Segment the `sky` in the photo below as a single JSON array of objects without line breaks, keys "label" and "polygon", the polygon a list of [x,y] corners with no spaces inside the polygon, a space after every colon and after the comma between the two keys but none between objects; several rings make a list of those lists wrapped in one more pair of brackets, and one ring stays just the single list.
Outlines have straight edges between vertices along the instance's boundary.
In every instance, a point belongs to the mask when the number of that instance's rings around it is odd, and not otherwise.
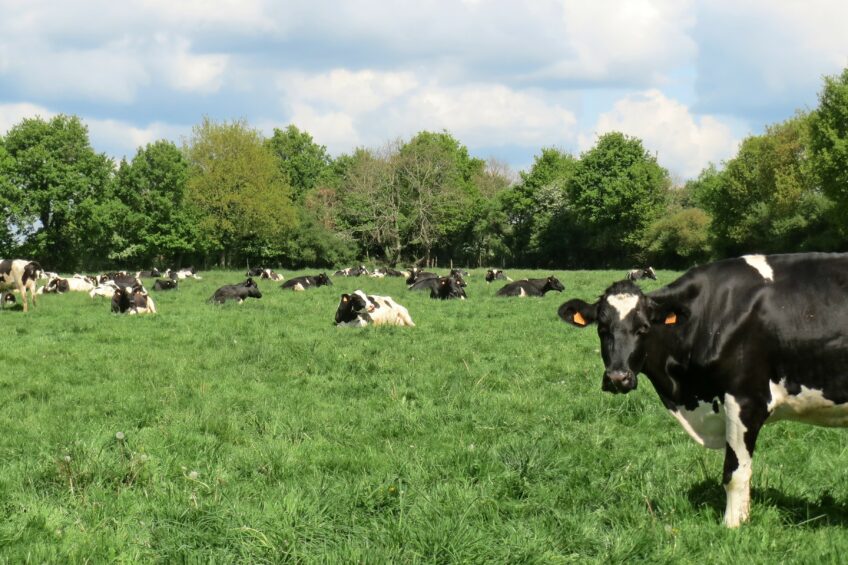
[{"label": "sky", "polygon": [[731,158],[745,136],[761,133],[766,125],[790,118],[798,110],[815,109],[823,76],[838,74],[848,65],[848,3],[843,0],[620,0],[413,0],[298,0],[82,0],[76,1],[0,0],[0,135],[26,117],[77,114],[88,125],[93,148],[116,158],[132,157],[138,147],[164,137],[180,144],[204,115],[216,120],[244,119],[267,135],[290,124],[308,132],[334,156],[362,146],[377,147],[423,130],[451,132],[476,158],[497,158],[517,170],[528,168],[543,147],[554,147],[577,154],[591,148],[600,134],[614,130],[638,137],[677,181],[696,177],[704,166]]}]

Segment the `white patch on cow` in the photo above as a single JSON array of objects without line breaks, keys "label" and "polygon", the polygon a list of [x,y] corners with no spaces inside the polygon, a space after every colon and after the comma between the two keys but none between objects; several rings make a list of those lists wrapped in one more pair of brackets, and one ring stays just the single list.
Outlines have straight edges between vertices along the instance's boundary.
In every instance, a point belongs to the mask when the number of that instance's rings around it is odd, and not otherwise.
[{"label": "white patch on cow", "polygon": [[305,290],[304,286],[300,283],[296,283],[292,288],[293,291],[305,291]]},{"label": "white patch on cow", "polygon": [[752,471],[752,460],[745,443],[744,438],[747,428],[741,421],[739,404],[733,396],[725,393],[725,403],[727,416],[726,435],[727,444],[733,450],[739,464],[732,474],[729,483],[725,486],[727,501],[724,523],[728,527],[735,528],[748,519],[750,504],[750,482]]},{"label": "white patch on cow", "polygon": [[778,383],[769,382],[771,398],[768,404],[768,409],[770,413],[769,421],[790,420],[803,422],[816,425],[834,427],[843,427],[848,426],[848,404],[837,404],[826,398],[821,390],[809,388],[802,384],[800,394],[791,395],[786,388],[786,382],[784,378]]},{"label": "white patch on cow", "polygon": [[720,449],[725,447],[725,412],[722,403],[717,403],[719,409],[716,413],[712,403],[700,402],[698,407],[693,410],[688,410],[684,407],[679,407],[675,410],[669,410],[670,414],[675,418],[695,442],[709,449]]},{"label": "white patch on cow", "polygon": [[764,255],[746,255],[741,257],[762,276],[766,281],[773,282],[773,270]]},{"label": "white patch on cow", "polygon": [[639,296],[631,294],[621,294],[611,295],[606,298],[607,302],[618,312],[620,321],[622,320],[634,309],[638,303]]},{"label": "white patch on cow", "polygon": [[526,297],[527,295],[527,294],[524,288],[520,287],[519,290],[519,297]]}]

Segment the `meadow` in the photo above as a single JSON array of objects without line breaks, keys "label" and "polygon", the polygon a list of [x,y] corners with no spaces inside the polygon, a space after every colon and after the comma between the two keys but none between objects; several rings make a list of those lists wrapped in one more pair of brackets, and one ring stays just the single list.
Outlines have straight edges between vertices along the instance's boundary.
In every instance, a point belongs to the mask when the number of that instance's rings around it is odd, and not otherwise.
[{"label": "meadow", "polygon": [[[113,316],[108,302],[82,293],[42,297],[29,315],[17,310],[0,311],[4,335],[0,386],[0,562],[400,563],[721,563],[844,562],[848,544],[848,446],[844,431],[783,422],[765,428],[754,459],[752,519],[738,531],[723,528],[724,492],[720,482],[723,451],[708,451],[695,444],[665,410],[645,377],[631,395],[612,395],[600,391],[602,367],[595,330],[577,330],[557,320],[556,308],[569,297],[592,299],[623,272],[555,271],[567,290],[538,299],[495,298],[500,282],[487,286],[479,269],[468,278],[468,301],[439,301],[406,290],[403,280],[333,277],[334,285],[297,294],[280,290],[278,282],[260,281],[263,299],[219,306],[205,303],[218,286],[243,280],[243,272],[204,272],[202,281],[186,280],[175,293],[154,293],[159,314],[151,316]],[[410,310],[416,328],[335,328],[332,321],[340,294],[358,289],[393,297]],[[671,281],[678,274],[661,270],[647,290]],[[550,272],[508,271],[512,277],[545,276]]]}]

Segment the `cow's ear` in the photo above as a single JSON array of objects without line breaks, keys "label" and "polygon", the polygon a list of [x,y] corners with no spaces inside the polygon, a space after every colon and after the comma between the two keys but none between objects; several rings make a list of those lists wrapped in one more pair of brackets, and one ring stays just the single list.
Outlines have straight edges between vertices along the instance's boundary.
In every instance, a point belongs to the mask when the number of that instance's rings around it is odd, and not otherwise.
[{"label": "cow's ear", "polygon": [[650,317],[653,324],[669,326],[676,326],[681,324],[689,318],[689,311],[686,307],[679,303],[671,301],[667,302],[659,302],[652,299],[649,304]]},{"label": "cow's ear", "polygon": [[572,325],[579,327],[585,327],[596,321],[598,304],[597,303],[591,304],[579,299],[572,299],[561,305],[558,311],[559,317],[564,321]]},{"label": "cow's ear", "polygon": [[344,303],[348,303],[350,300],[350,295],[348,294],[342,294],[341,297],[341,301]]}]

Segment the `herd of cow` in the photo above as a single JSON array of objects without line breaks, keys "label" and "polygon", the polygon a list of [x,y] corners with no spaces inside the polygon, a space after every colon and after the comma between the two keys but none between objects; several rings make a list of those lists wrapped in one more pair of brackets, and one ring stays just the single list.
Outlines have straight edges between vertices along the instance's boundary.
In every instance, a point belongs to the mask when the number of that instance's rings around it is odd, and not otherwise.
[{"label": "herd of cow", "polygon": [[[781,255],[749,255],[694,267],[666,286],[645,294],[634,281],[657,278],[653,268],[635,269],[607,288],[593,304],[575,297],[558,308],[559,318],[578,329],[596,325],[604,368],[601,390],[625,394],[637,388],[639,373],[649,378],[665,407],[694,440],[705,447],[725,450],[723,481],[727,497],[724,523],[732,528],[749,519],[752,458],[758,436],[763,425],[785,419],[827,426],[848,427],[848,254],[800,253]],[[90,292],[112,292],[112,311],[131,313],[155,312],[155,305],[139,281],[143,274],[109,273],[90,279],[79,276],[68,279],[50,276],[43,292],[71,290],[83,285],[79,280],[92,284]],[[415,326],[407,310],[390,297],[370,295],[358,290],[342,295],[335,317],[336,325],[355,327],[380,324]],[[336,271],[336,276],[405,276],[410,290],[428,290],[434,299],[465,299],[465,273],[457,268],[444,277],[415,268],[404,272],[387,269],[371,271],[362,266]],[[21,293],[26,311],[26,289],[35,298],[35,281],[43,274],[38,263],[22,260],[0,260],[0,288],[14,286]],[[252,277],[280,280],[284,278],[269,269],[250,270],[244,282],[219,288],[209,301],[218,303],[262,296]],[[564,291],[560,281],[553,277],[511,281],[497,292],[498,296],[541,296],[550,291]],[[282,284],[282,288],[297,291],[332,284],[326,273],[294,278]],[[165,283],[197,275],[194,269],[169,273]],[[485,281],[510,280],[503,271],[488,270]]]}]

